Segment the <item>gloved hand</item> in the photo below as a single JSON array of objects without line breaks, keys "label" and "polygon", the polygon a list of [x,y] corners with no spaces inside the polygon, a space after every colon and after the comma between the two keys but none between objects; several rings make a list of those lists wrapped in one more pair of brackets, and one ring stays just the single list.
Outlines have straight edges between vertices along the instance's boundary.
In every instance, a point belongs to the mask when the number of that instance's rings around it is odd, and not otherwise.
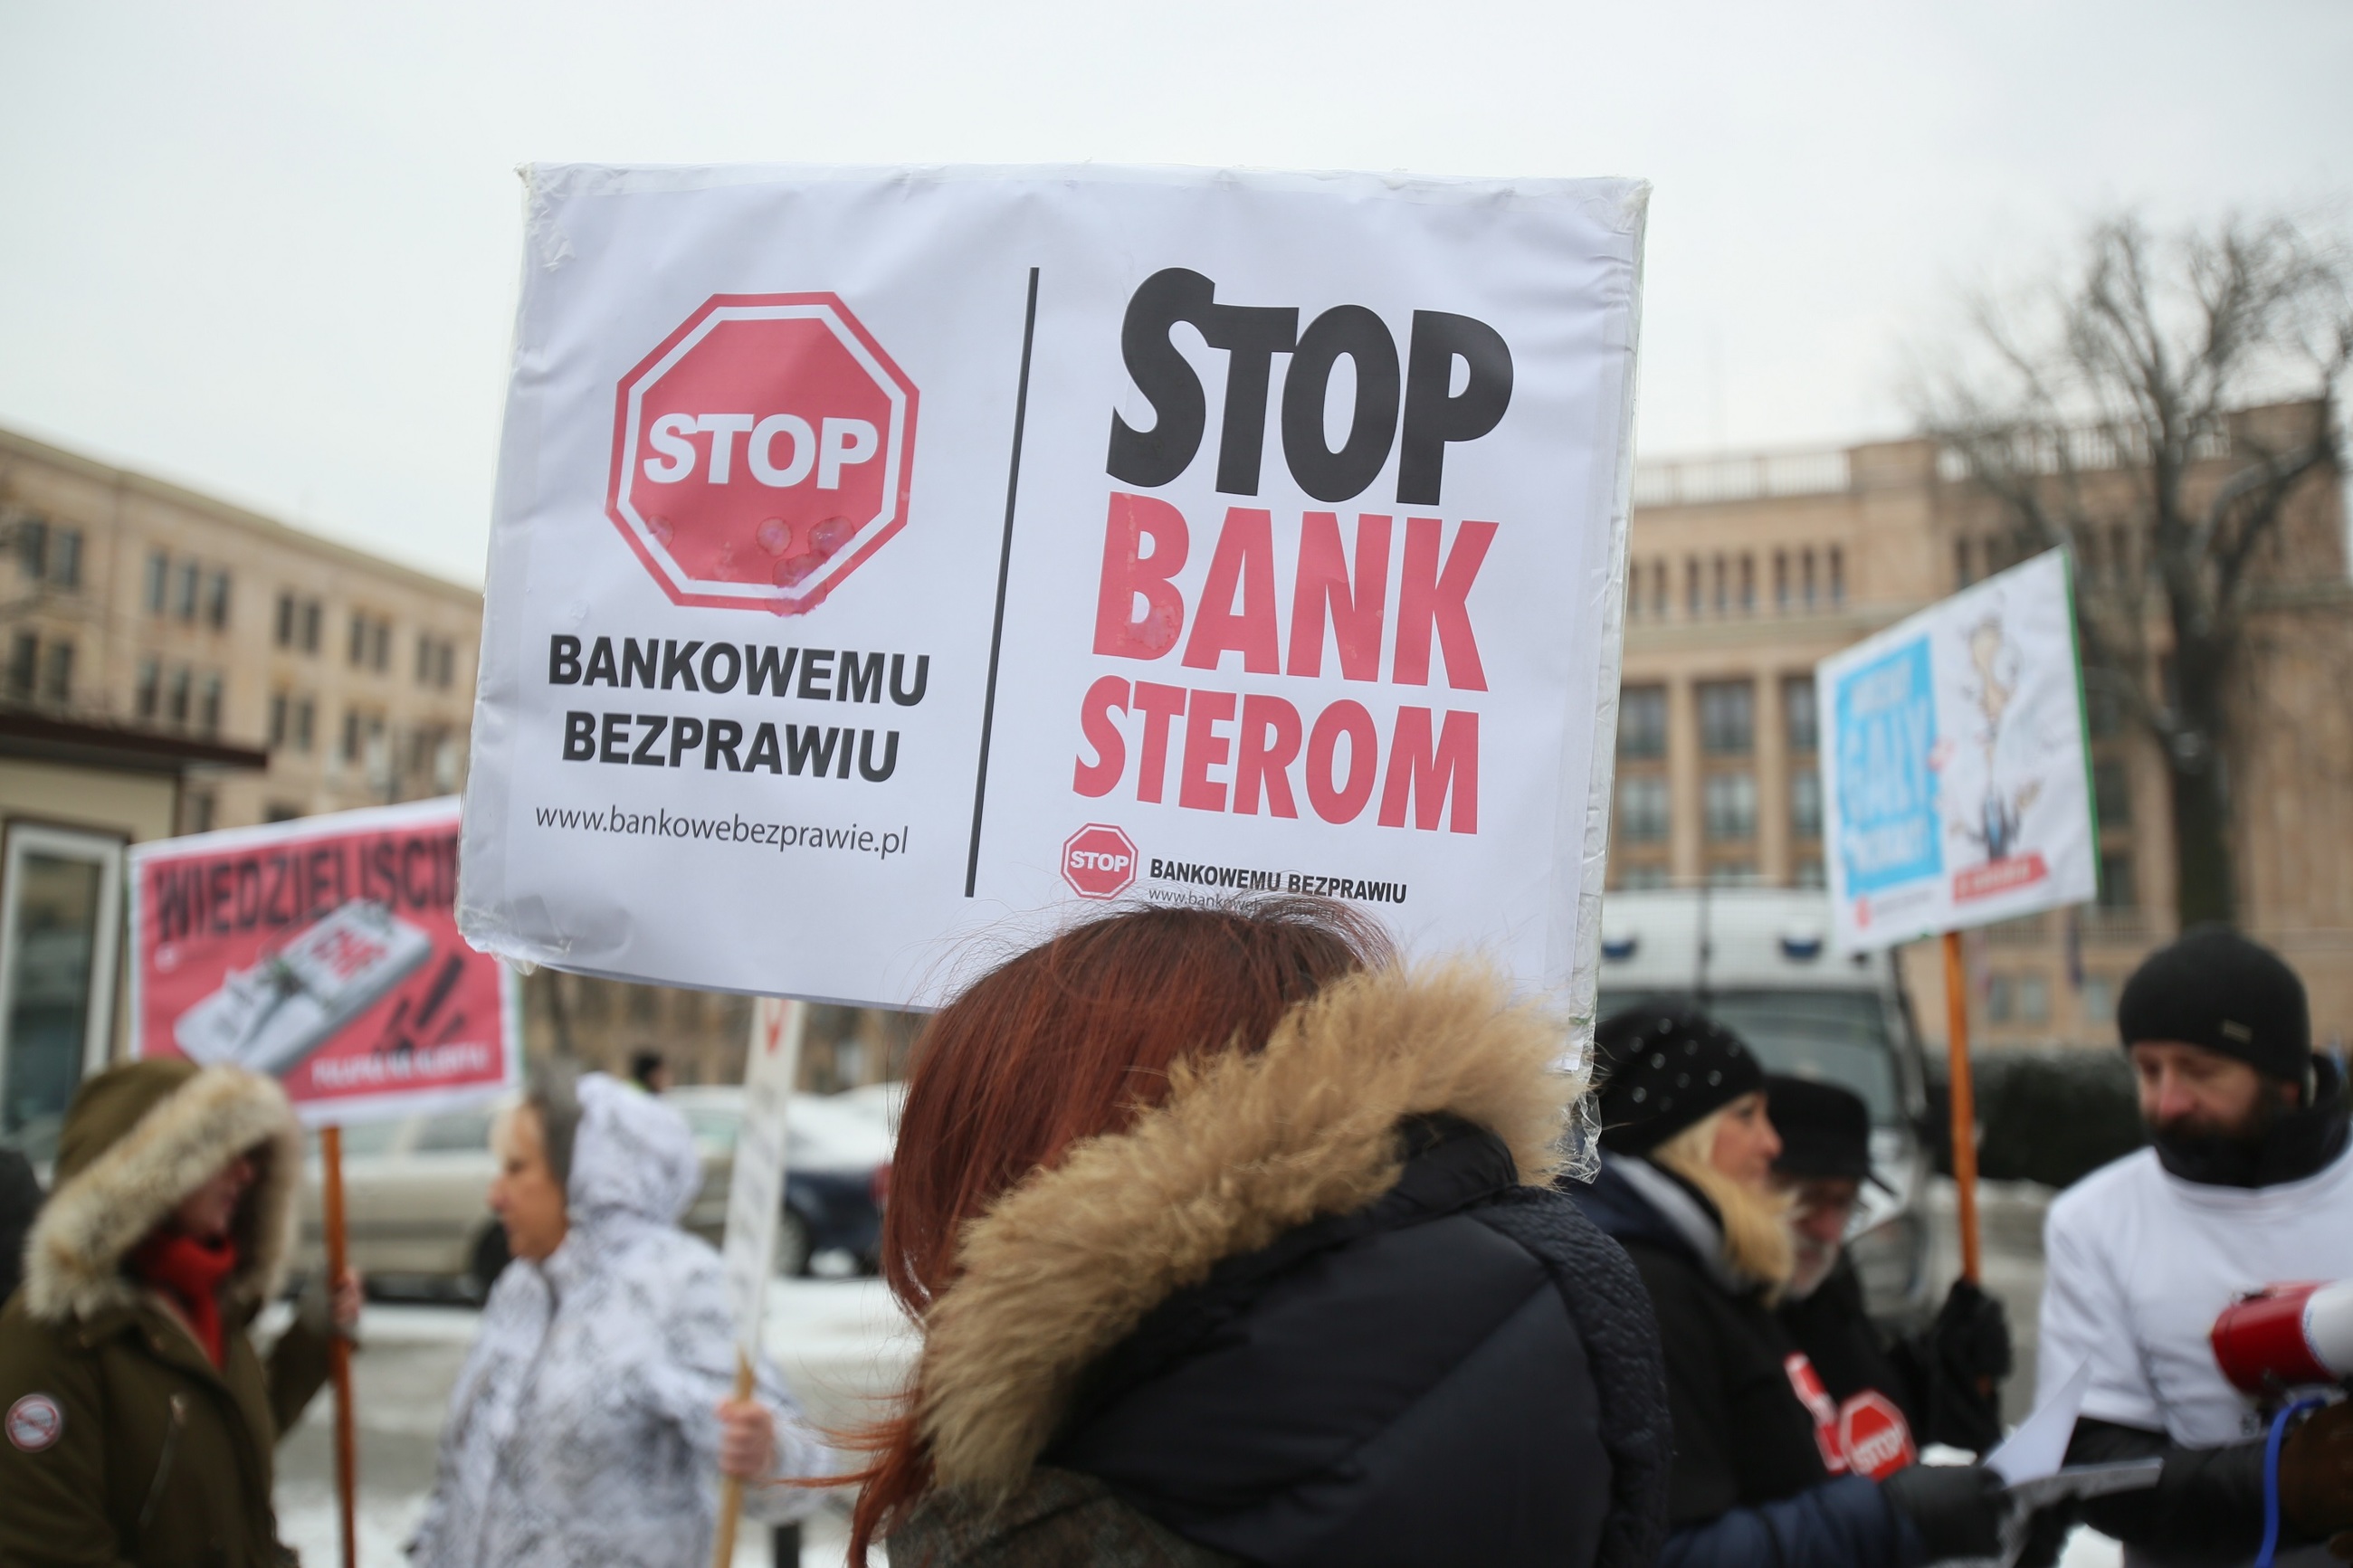
[{"label": "gloved hand", "polygon": [[2007,1510],[2000,1476],[1981,1466],[1913,1466],[1899,1471],[1879,1483],[1883,1497],[1917,1531],[1929,1563],[1958,1558],[1992,1558],[2002,1554],[2000,1529]]},{"label": "gloved hand", "polygon": [[2307,1535],[2322,1537],[2353,1530],[2353,1400],[2340,1400],[2310,1416],[2288,1434],[2280,1449],[2279,1490],[2282,1511],[2286,1519]]},{"label": "gloved hand", "polygon": [[1938,1363],[1962,1381],[1997,1383],[2010,1375],[2013,1366],[2011,1337],[2003,1303],[1965,1278],[1957,1279],[1928,1334]]}]

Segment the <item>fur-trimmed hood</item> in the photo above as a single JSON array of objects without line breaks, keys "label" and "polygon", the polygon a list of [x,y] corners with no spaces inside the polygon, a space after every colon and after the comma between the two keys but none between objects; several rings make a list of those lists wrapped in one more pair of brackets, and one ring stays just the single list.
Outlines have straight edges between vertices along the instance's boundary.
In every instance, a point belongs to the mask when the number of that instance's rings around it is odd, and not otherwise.
[{"label": "fur-trimmed hood", "polygon": [[1315,1217],[1356,1212],[1392,1188],[1403,1170],[1398,1126],[1407,1117],[1446,1112],[1492,1131],[1509,1148],[1522,1183],[1543,1185],[1555,1174],[1567,1111],[1585,1080],[1556,1069],[1567,1040],[1562,1023],[1534,1004],[1514,1004],[1502,978],[1477,967],[1366,973],[1338,983],[1288,1014],[1261,1053],[1215,1052],[1175,1066],[1166,1099],[1123,1131],[1077,1144],[1058,1165],[1032,1174],[965,1230],[956,1279],[928,1312],[913,1407],[938,1485],[998,1501],[1018,1489],[1066,1414],[1082,1373],[1175,1292],[1203,1281],[1219,1261],[1256,1251]]},{"label": "fur-trimmed hood", "polygon": [[301,1152],[299,1124],[278,1083],[241,1068],[158,1058],[115,1068],[87,1080],[74,1097],[62,1131],[57,1184],[27,1239],[24,1291],[30,1316],[54,1324],[137,1303],[142,1288],[122,1272],[123,1258],[189,1194],[238,1153],[258,1152],[259,1170],[240,1207],[234,1233],[240,1258],[224,1290],[224,1301],[258,1307],[279,1289],[290,1247]]}]

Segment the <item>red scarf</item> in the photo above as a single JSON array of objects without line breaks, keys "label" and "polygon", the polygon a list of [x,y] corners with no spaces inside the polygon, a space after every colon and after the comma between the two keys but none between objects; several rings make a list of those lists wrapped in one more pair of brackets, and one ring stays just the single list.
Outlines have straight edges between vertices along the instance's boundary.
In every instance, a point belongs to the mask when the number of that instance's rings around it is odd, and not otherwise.
[{"label": "red scarf", "polygon": [[173,1231],[158,1229],[130,1255],[127,1265],[139,1279],[167,1294],[180,1310],[216,1368],[225,1365],[225,1343],[217,1295],[218,1289],[238,1262],[236,1247],[227,1240],[209,1243]]}]

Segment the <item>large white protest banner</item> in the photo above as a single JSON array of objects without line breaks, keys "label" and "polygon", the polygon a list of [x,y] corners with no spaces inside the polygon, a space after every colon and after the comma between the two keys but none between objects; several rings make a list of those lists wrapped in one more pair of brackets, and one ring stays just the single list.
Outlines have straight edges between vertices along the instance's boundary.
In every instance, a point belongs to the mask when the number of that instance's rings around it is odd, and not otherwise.
[{"label": "large white protest banner", "polygon": [[1530,985],[1589,991],[1609,798],[1645,184],[1099,169],[531,169],[524,276],[495,511],[463,864],[463,929],[488,951],[586,972],[763,994],[902,1005],[936,998],[958,936],[1011,918],[1045,926],[1087,900],[1189,901],[1261,888],[1333,895],[1387,923],[1410,951],[1480,947]]},{"label": "large white protest banner", "polygon": [[1820,663],[1816,675],[1828,869],[1838,942],[1848,949],[1873,948],[2091,900],[2096,894],[2096,830],[2068,567],[2063,554],[2053,551],[1988,579]]}]

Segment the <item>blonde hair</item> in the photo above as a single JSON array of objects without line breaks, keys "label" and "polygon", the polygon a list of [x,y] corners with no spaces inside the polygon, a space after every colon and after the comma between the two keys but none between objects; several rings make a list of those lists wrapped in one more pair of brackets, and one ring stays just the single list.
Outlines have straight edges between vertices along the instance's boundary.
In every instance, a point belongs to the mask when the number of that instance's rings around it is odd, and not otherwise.
[{"label": "blonde hair", "polygon": [[1786,1220],[1793,1201],[1789,1195],[1750,1187],[1719,1170],[1712,1161],[1718,1125],[1733,1107],[1727,1104],[1657,1146],[1647,1158],[1693,1185],[1715,1208],[1723,1231],[1723,1259],[1732,1269],[1767,1288],[1768,1301],[1777,1301],[1795,1271],[1794,1244]]}]

